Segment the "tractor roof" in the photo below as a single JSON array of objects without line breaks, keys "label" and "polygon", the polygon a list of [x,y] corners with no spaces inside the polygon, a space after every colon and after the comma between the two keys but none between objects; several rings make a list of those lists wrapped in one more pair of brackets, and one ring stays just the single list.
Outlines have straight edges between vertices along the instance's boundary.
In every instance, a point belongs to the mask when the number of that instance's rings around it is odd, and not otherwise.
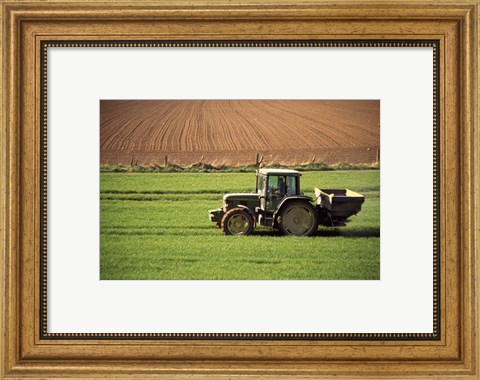
[{"label": "tractor roof", "polygon": [[285,169],[259,169],[259,173],[261,174],[270,175],[295,175],[299,176],[300,174],[301,173],[295,170]]}]

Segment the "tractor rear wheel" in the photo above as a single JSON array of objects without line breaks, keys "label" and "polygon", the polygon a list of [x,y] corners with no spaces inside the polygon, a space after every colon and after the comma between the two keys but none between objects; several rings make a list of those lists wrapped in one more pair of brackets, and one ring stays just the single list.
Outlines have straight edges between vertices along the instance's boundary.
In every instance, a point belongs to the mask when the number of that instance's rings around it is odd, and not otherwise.
[{"label": "tractor rear wheel", "polygon": [[283,207],[278,217],[277,222],[278,228],[284,235],[303,236],[310,236],[316,232],[318,226],[317,213],[314,207],[310,203],[302,201],[292,201]]},{"label": "tractor rear wheel", "polygon": [[252,217],[248,212],[241,208],[233,208],[225,213],[222,219],[221,223],[221,227],[225,235],[248,235],[252,232],[254,225],[254,221]]}]

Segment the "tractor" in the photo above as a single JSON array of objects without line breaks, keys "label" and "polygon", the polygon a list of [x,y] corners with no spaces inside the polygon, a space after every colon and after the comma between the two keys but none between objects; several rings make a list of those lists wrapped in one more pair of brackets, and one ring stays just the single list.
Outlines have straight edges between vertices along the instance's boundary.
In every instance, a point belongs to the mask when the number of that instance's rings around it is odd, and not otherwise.
[{"label": "tractor", "polygon": [[227,235],[250,235],[256,225],[269,227],[279,231],[282,235],[305,236],[312,236],[317,230],[319,225],[330,227],[346,226],[350,216],[355,215],[359,212],[364,201],[364,196],[348,189],[321,189],[315,188],[315,199],[305,195],[300,190],[300,181],[301,173],[295,170],[283,169],[257,169],[255,192],[249,193],[235,193],[225,194],[223,198],[223,207],[209,211],[210,220]]}]

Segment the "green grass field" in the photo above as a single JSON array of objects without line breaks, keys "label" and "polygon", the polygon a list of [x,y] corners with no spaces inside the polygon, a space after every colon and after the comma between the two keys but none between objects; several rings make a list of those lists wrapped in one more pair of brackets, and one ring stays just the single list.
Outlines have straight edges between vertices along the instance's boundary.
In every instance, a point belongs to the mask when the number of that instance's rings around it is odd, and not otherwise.
[{"label": "green grass field", "polygon": [[320,228],[314,237],[291,237],[279,236],[269,229],[257,228],[251,236],[226,236],[209,221],[208,209],[221,207],[223,194],[229,192],[251,192],[255,188],[255,173],[101,173],[100,205],[101,209],[100,228],[100,279],[105,280],[348,280],[376,280],[380,279],[380,170],[375,170],[304,172],[301,178],[302,191],[313,197],[313,187],[334,188],[347,188],[362,193],[366,199],[361,211],[345,228]]}]

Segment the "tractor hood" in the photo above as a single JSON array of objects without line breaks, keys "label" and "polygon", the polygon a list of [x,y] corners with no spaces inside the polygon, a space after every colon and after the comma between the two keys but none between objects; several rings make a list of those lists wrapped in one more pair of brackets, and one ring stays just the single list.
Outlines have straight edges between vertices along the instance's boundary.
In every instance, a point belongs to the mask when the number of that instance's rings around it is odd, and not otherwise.
[{"label": "tractor hood", "polygon": [[225,194],[223,198],[224,202],[228,200],[229,201],[233,201],[254,200],[258,200],[258,194],[254,193],[228,193],[230,194]]},{"label": "tractor hood", "polygon": [[252,193],[232,193],[230,194],[226,194],[223,196],[223,200],[226,201],[234,201],[253,200],[251,201],[258,199],[258,194]]},{"label": "tractor hood", "polygon": [[247,207],[251,212],[254,212],[255,208],[259,206],[259,195],[255,193],[228,193],[230,194],[225,194],[223,198],[225,212],[228,209],[241,206]]}]

